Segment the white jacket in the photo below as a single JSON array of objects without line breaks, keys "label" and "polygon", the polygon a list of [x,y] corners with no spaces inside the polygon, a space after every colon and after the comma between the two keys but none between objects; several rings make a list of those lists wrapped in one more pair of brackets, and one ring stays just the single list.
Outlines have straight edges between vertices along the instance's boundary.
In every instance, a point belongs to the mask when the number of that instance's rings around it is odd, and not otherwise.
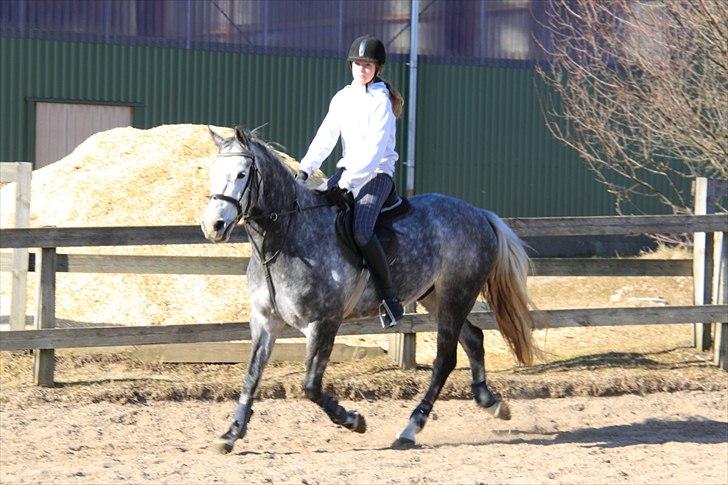
[{"label": "white jacket", "polygon": [[310,174],[316,171],[335,146],[340,135],[342,139],[343,157],[338,161],[337,166],[346,168],[339,182],[339,186],[349,190],[356,196],[363,185],[372,179],[379,173],[385,173],[392,176],[398,156],[395,150],[396,119],[393,113],[389,93],[383,81],[370,84],[367,88],[353,83],[343,88],[332,98],[328,112],[300,164],[300,169]]}]

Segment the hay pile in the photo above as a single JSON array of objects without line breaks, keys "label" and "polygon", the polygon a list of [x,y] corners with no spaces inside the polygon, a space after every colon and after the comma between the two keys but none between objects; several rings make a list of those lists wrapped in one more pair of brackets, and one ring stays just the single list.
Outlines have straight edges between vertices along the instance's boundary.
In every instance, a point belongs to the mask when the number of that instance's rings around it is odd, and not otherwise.
[{"label": "hay pile", "polygon": [[[64,159],[33,172],[30,226],[83,227],[122,226],[197,225],[208,199],[208,166],[217,151],[205,125],[165,125],[146,130],[118,128],[92,135]],[[57,285],[57,315],[59,319],[93,323],[136,325],[233,321],[248,320],[246,278],[230,276],[91,274],[59,273]],[[210,256],[249,256],[248,245],[237,244],[199,245],[81,248],[59,248],[60,253]],[[14,226],[14,184],[8,184],[0,189],[0,227],[6,228]],[[10,273],[3,270],[0,288],[0,315],[8,315],[10,300]],[[30,281],[28,294],[29,314],[34,310],[34,282]],[[298,163],[286,154],[278,154],[291,166],[297,169]],[[214,128],[222,136],[232,136],[230,128]],[[310,184],[322,182],[323,174],[318,172]]]}]

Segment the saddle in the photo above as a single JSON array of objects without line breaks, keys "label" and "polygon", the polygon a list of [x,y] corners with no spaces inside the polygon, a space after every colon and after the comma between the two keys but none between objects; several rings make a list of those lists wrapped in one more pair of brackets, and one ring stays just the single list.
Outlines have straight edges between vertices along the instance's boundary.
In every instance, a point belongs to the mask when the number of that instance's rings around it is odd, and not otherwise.
[{"label": "saddle", "polygon": [[[350,192],[342,190],[337,187],[333,187],[327,190],[318,191],[330,205],[337,208],[335,227],[338,238],[348,250],[349,256],[353,264],[364,267],[365,265],[363,257],[354,239],[353,230],[353,216],[354,198]],[[382,245],[386,254],[388,262],[391,266],[397,256],[399,247],[393,223],[398,219],[406,215],[413,209],[407,198],[399,196],[393,186],[381,210],[374,229],[374,233]]]}]

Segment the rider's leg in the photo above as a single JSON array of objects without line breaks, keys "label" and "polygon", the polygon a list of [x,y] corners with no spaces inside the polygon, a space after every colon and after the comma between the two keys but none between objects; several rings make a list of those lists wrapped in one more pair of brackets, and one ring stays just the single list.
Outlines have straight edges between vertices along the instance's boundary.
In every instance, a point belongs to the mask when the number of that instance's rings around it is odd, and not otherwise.
[{"label": "rider's leg", "polygon": [[386,325],[391,326],[396,325],[402,317],[404,313],[402,305],[392,284],[391,279],[391,275],[385,253],[376,235],[372,235],[367,243],[359,246],[363,256],[366,261],[381,300],[382,320]]},{"label": "rider's leg", "polygon": [[343,168],[339,168],[334,174],[333,176],[326,181],[326,188],[327,190],[332,188],[338,185],[338,183],[342,175],[344,170]]},{"label": "rider's leg", "polygon": [[387,174],[379,174],[362,188],[355,199],[354,212],[354,238],[369,268],[382,303],[383,311],[382,319],[386,325],[394,325],[401,319],[404,312],[393,285],[385,252],[374,232],[374,227],[383,205],[393,189],[393,181]]}]

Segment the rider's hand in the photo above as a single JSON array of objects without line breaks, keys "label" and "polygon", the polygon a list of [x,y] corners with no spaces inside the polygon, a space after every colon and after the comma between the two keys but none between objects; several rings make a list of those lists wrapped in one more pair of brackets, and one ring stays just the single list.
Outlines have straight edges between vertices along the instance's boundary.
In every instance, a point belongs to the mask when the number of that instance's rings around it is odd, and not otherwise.
[{"label": "rider's hand", "polygon": [[330,205],[337,206],[343,209],[350,208],[353,204],[353,197],[350,192],[336,185],[335,185],[328,188],[321,193],[326,199]]},{"label": "rider's hand", "polygon": [[308,175],[305,171],[301,170],[299,170],[296,175],[295,180],[300,183],[305,185],[306,180],[308,179]]},{"label": "rider's hand", "polygon": [[340,189],[341,197],[347,201],[350,205],[353,205],[354,201],[354,197],[352,192],[349,190],[345,188],[340,187]]},{"label": "rider's hand", "polygon": [[337,186],[335,190],[337,191],[336,197],[340,205],[344,207],[352,207],[354,204],[354,197],[351,191],[343,187]]}]

